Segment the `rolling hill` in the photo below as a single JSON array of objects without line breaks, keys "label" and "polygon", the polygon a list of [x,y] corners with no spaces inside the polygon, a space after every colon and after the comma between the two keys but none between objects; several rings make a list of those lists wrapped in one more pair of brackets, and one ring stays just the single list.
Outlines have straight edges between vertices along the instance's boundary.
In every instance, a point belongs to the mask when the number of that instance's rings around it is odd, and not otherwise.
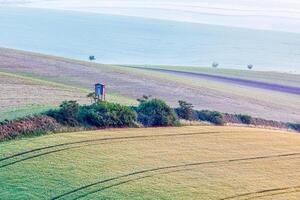
[{"label": "rolling hill", "polygon": [[[231,113],[243,113],[258,117],[280,121],[299,122],[300,110],[300,99],[299,95],[265,88],[254,87],[236,83],[202,77],[193,76],[183,73],[176,73],[158,70],[153,70],[149,71],[149,66],[127,66],[107,65],[80,61],[9,49],[1,49],[0,50],[0,72],[7,77],[11,77],[11,81],[15,82],[18,78],[22,80],[14,84],[10,90],[5,80],[0,82],[0,87],[10,91],[1,95],[0,102],[4,107],[14,109],[30,105],[38,105],[57,106],[59,101],[72,98],[82,101],[83,103],[89,101],[83,97],[89,92],[93,90],[93,85],[97,82],[101,82],[106,84],[110,95],[109,100],[126,104],[136,104],[135,98],[139,98],[143,95],[151,95],[165,100],[172,105],[176,106],[178,100],[184,100],[193,103],[196,109],[208,109]],[[150,66],[151,68],[168,69],[184,72],[203,73],[207,75],[216,75],[225,78],[237,78],[249,81],[256,81],[271,84],[278,84],[288,87],[298,88],[299,82],[299,75],[283,73],[217,69],[163,66]],[[24,100],[18,99],[18,95],[13,94],[22,92],[25,84],[24,80],[39,83],[29,85],[36,88],[32,90],[42,90],[38,92],[27,92]],[[47,87],[54,87],[53,92],[56,100],[48,98]],[[13,97],[16,101],[7,100]],[[64,94],[63,90],[69,90]]]},{"label": "rolling hill", "polygon": [[270,199],[295,200],[300,198],[299,180],[300,148],[300,139],[297,134],[284,132],[252,128],[204,126],[196,127],[135,129],[121,129],[57,134],[0,143],[0,193],[1,199],[129,199],[210,199],[219,200]]}]

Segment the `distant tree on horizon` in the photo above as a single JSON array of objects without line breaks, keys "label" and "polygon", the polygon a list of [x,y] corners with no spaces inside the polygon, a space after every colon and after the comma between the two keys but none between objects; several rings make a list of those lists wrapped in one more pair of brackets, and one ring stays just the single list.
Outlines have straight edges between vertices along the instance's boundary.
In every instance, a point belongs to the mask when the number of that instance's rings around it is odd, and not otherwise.
[{"label": "distant tree on horizon", "polygon": [[212,65],[213,68],[217,68],[219,65],[219,63],[217,62],[213,62]]},{"label": "distant tree on horizon", "polygon": [[251,64],[250,63],[247,67],[249,68],[247,69],[251,69],[249,70],[253,69],[253,65]]},{"label": "distant tree on horizon", "polygon": [[91,61],[96,60],[95,56],[91,55],[90,57],[89,55],[89,60]]},{"label": "distant tree on horizon", "polygon": [[92,102],[96,103],[97,101],[96,93],[94,92],[90,92],[92,93],[87,94],[87,96],[85,96],[91,100],[91,103],[94,103]]}]

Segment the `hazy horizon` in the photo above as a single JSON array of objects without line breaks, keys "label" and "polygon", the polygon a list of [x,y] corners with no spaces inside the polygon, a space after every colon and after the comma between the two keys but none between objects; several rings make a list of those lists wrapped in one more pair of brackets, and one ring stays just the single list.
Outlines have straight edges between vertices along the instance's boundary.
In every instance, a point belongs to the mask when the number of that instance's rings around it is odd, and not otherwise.
[{"label": "hazy horizon", "polygon": [[4,32],[0,33],[0,47],[14,48],[85,60],[90,53],[96,56],[98,62],[120,64],[188,65],[193,66],[210,66],[212,62],[219,62],[221,67],[243,69],[249,64],[254,64],[255,70],[280,71],[299,73],[300,57],[299,49],[300,39],[300,2],[293,0],[264,0],[257,2],[246,0],[239,1],[233,0],[204,0],[200,1],[192,0],[183,1],[177,0],[144,1],[132,0],[87,0],[83,2],[78,0],[0,0],[0,22]]},{"label": "hazy horizon", "polygon": [[0,0],[0,5],[21,6],[40,8],[57,9],[62,9],[118,15],[132,16],[179,21],[228,26],[248,28],[254,29],[271,30],[300,33],[300,2],[293,0],[261,0],[260,2],[249,0],[238,1],[234,0],[201,0],[203,1],[191,0],[184,1],[176,0],[143,1],[133,0],[87,0],[83,2],[79,0],[4,0]]},{"label": "hazy horizon", "polygon": [[279,71],[299,73],[300,58],[299,54],[300,34],[295,34],[272,31],[264,31],[227,27],[180,22],[148,19],[144,18],[65,11],[27,8],[5,8],[0,10],[0,23],[5,31],[0,33],[0,46],[19,49],[84,60],[91,54],[95,56],[100,63],[124,64],[134,64],[196,66],[210,66],[214,61],[219,62],[221,68],[246,69],[248,64],[253,64],[255,70],[265,71]]}]

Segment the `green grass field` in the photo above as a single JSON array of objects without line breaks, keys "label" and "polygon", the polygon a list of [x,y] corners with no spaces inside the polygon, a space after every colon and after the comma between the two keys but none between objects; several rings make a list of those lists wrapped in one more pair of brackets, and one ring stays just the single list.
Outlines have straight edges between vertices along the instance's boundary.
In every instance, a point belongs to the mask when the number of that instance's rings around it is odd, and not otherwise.
[{"label": "green grass field", "polygon": [[39,114],[54,108],[56,107],[54,106],[40,105],[36,105],[32,104],[34,105],[29,105],[22,107],[15,108],[1,111],[0,114],[0,122],[6,120],[11,120],[24,117],[27,116],[37,114]]},{"label": "green grass field", "polygon": [[232,127],[192,126],[192,127],[136,129],[120,129],[84,132],[56,134],[33,138],[28,138],[0,143],[0,199],[97,199],[170,199],[174,200],[189,199],[213,200],[230,199],[269,199],[296,200],[300,198],[299,171],[300,159],[300,138],[297,134],[280,131],[250,128]]}]

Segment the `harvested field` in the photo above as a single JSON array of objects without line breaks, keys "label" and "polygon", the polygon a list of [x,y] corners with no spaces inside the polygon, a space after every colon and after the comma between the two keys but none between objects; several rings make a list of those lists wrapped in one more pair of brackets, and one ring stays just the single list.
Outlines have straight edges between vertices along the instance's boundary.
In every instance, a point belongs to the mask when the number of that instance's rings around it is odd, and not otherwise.
[{"label": "harvested field", "polygon": [[[89,103],[90,101],[86,96],[91,90],[86,89],[78,87],[73,87],[71,86],[36,78],[30,76],[22,75],[18,75],[11,73],[6,73],[0,72],[0,121],[13,119],[24,116],[32,114],[36,114],[50,109],[58,106],[62,101],[69,100],[75,100],[82,104]],[[112,101],[121,103],[130,104],[134,101],[127,98],[112,94],[108,94],[107,98]]]},{"label": "harvested field", "polygon": [[[118,66],[98,64],[42,55],[20,51],[5,49],[0,49],[0,71],[41,79],[61,84],[86,90],[92,89],[94,82],[101,82],[107,84],[108,91],[116,95],[115,101],[126,103],[135,104],[134,99],[139,98],[143,95],[150,95],[164,99],[173,106],[177,106],[177,100],[184,100],[193,103],[196,109],[207,109],[230,113],[243,113],[256,117],[280,121],[299,122],[300,110],[300,99],[299,95],[259,88],[252,87],[215,80],[211,80],[179,74],[166,73],[157,71],[150,71],[143,69],[137,69]],[[263,78],[264,72],[257,72],[246,79],[257,80],[267,82],[273,83],[280,74],[276,73],[270,77],[268,72]],[[290,75],[282,74],[283,78],[281,84],[294,88],[297,83],[296,75]],[[229,73],[225,71],[225,76],[233,76],[231,69]],[[239,72],[236,73],[246,76],[249,71]]]},{"label": "harvested field", "polygon": [[0,72],[0,121],[13,119],[33,114],[37,114],[58,106],[62,101],[67,100],[76,100],[82,103],[86,103],[90,101],[86,97],[86,92],[70,87],[59,84],[54,83],[28,77],[24,76],[19,76],[14,74],[8,73],[4,73]]},{"label": "harvested field", "polygon": [[27,79],[19,76],[15,76],[11,74],[4,73],[0,73],[0,89],[1,93],[0,98],[0,112],[3,111],[35,104],[38,105],[58,105],[61,101],[74,99],[83,102],[87,102],[86,94],[81,91],[76,91],[75,89],[65,88],[36,81],[32,79]]},{"label": "harvested field", "polygon": [[0,143],[0,196],[5,199],[141,199],[174,199],[208,199],[212,200],[231,199],[288,199],[295,200],[300,198],[300,187],[298,178],[300,174],[299,166],[300,162],[300,138],[298,134],[279,131],[251,128],[202,126],[195,127],[137,129],[121,129],[59,134]]}]

